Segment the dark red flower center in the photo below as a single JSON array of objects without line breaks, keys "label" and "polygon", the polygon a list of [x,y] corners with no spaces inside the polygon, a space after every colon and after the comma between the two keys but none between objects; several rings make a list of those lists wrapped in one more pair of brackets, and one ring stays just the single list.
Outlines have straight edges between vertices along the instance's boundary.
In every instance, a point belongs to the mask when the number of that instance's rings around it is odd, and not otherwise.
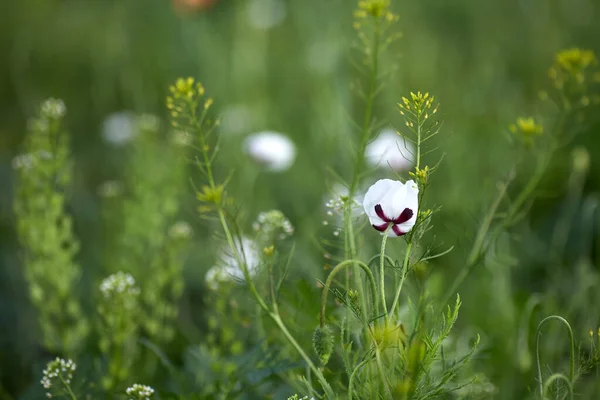
[{"label": "dark red flower center", "polygon": [[377,230],[381,232],[385,232],[389,225],[392,224],[392,229],[397,236],[402,236],[408,232],[402,232],[398,225],[408,221],[414,214],[412,210],[408,208],[406,208],[401,212],[399,216],[395,218],[391,218],[385,215],[381,205],[377,204],[375,207],[375,211],[378,217],[386,223],[379,225],[373,224],[373,227]]}]

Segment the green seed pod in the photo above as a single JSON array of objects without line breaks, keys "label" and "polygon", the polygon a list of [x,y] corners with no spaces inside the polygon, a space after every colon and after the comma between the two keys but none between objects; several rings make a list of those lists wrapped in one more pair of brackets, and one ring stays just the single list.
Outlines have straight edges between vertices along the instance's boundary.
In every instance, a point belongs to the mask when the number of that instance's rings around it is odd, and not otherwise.
[{"label": "green seed pod", "polygon": [[315,352],[319,357],[322,364],[326,365],[332,353],[335,339],[332,332],[328,325],[321,327],[317,327],[313,334],[313,347]]}]

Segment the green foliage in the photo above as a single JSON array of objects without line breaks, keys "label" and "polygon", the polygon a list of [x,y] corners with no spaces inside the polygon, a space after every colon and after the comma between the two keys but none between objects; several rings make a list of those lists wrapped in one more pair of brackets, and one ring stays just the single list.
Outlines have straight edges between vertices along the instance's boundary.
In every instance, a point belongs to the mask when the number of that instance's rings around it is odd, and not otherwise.
[{"label": "green foliage", "polygon": [[[17,321],[0,339],[0,397],[12,398],[205,399],[445,399],[596,398],[600,365],[597,304],[600,300],[598,261],[597,134],[600,74],[594,49],[573,47],[557,51],[565,43],[583,43],[599,29],[584,22],[597,19],[588,5],[497,3],[427,1],[401,4],[387,0],[308,2],[249,0],[243,2],[172,0],[178,17],[164,11],[168,3],[109,2],[61,9],[51,2],[41,8],[27,1],[8,6],[10,23],[0,26],[15,42],[5,51],[10,78],[6,120],[20,121],[20,112],[47,91],[64,96],[70,106],[68,119],[62,101],[48,100],[28,126],[21,154],[13,159],[15,223],[24,280],[37,324],[34,344],[27,335],[32,319],[11,288],[21,274],[7,267],[8,285],[0,290],[10,307],[0,307],[0,318]],[[294,167],[284,171],[265,168],[267,154],[253,155],[245,135],[257,129],[281,130],[298,147]],[[96,143],[94,124],[117,107],[157,114],[129,113],[129,143]],[[380,190],[376,208],[363,204],[363,190],[384,178],[400,189]],[[393,138],[376,166],[371,152],[385,131]],[[40,379],[29,376],[50,358],[61,356],[48,364]],[[9,131],[21,129],[1,122],[0,147]],[[192,77],[173,80],[174,74],[198,75],[208,88]],[[403,168],[385,157],[401,155]],[[106,177],[99,189],[100,203],[91,194]],[[190,226],[194,212],[202,224]],[[64,127],[73,133],[72,148]],[[400,42],[399,25],[408,38]]]},{"label": "green foliage", "polygon": [[72,178],[72,161],[69,148],[69,138],[65,133],[62,124],[67,109],[61,100],[50,99],[43,103],[37,116],[30,120],[23,154],[16,157],[13,161],[18,177],[14,206],[17,222],[17,232],[22,248],[23,272],[27,280],[30,300],[37,310],[42,343],[48,350],[65,354],[74,354],[84,344],[90,328],[88,319],[82,310],[79,287],[81,278],[81,269],[75,260],[80,245],[73,233],[72,218],[67,212],[68,189]]}]

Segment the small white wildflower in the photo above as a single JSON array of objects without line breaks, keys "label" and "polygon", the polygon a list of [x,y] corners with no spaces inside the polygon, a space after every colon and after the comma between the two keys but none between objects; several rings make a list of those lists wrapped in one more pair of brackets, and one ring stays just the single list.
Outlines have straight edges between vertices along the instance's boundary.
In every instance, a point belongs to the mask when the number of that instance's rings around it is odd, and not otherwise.
[{"label": "small white wildflower", "polygon": [[66,113],[66,107],[62,99],[49,98],[41,104],[41,115],[46,118],[51,119],[58,119],[63,117]]},{"label": "small white wildflower", "polygon": [[21,154],[16,156],[12,159],[11,164],[12,168],[16,170],[23,169],[27,170],[32,168],[35,165],[36,159],[33,155],[29,154]]},{"label": "small white wildflower", "polygon": [[52,398],[52,394],[49,390],[56,384],[62,384],[62,380],[68,385],[71,381],[77,365],[71,360],[65,360],[57,357],[54,361],[49,362],[43,371],[43,375],[40,383],[43,387],[43,388],[47,390],[46,395],[48,398]]},{"label": "small white wildflower", "polygon": [[115,295],[128,294],[135,295],[139,295],[139,288],[135,286],[135,280],[131,274],[120,271],[115,274],[110,275],[101,282],[100,289],[105,298],[109,298]]},{"label": "small white wildflower", "polygon": [[279,172],[289,169],[294,163],[296,155],[296,147],[292,140],[286,136],[280,133],[271,131],[265,131],[248,136],[244,143],[244,149],[254,160],[263,165],[270,171]]},{"label": "small white wildflower", "polygon": [[126,394],[133,397],[129,400],[148,400],[154,393],[154,389],[149,386],[145,385],[137,384],[133,384],[132,386],[126,389]]},{"label": "small white wildflower", "polygon": [[118,196],[123,193],[123,184],[118,181],[110,180],[104,182],[98,186],[97,191],[98,195],[104,198],[113,198]]},{"label": "small white wildflower", "polygon": [[104,139],[111,144],[118,146],[124,145],[132,140],[136,136],[135,123],[135,114],[128,111],[124,111],[111,114],[104,119],[103,126],[102,135]]},{"label": "small white wildflower", "polygon": [[184,221],[177,221],[169,230],[169,236],[174,239],[186,239],[191,236],[193,232],[192,228],[190,224]]},{"label": "small white wildflower", "polygon": [[263,241],[270,242],[264,244],[272,244],[271,242],[275,239],[284,239],[290,236],[294,233],[294,229],[291,223],[280,210],[271,210],[266,212],[262,212],[258,215],[257,219],[253,224],[253,228],[258,234]]},{"label": "small white wildflower", "polygon": [[409,170],[412,166],[414,162],[414,156],[415,152],[414,145],[409,141],[404,139],[392,129],[383,129],[375,140],[368,144],[365,150],[365,157],[368,163],[374,167],[387,168],[391,167],[394,171],[402,171]]},{"label": "small white wildflower", "polygon": [[248,19],[251,26],[256,29],[263,30],[268,30],[280,24],[285,19],[287,12],[285,3],[281,0],[251,0],[248,4]]}]

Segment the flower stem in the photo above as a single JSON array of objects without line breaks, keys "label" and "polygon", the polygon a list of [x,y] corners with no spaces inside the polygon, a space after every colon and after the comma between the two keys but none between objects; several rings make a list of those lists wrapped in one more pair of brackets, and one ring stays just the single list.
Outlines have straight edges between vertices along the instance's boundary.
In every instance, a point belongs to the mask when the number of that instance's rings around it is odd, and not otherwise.
[{"label": "flower stem", "polygon": [[412,248],[412,241],[409,241],[406,251],[401,272],[401,279],[396,292],[390,311],[387,318],[391,318],[395,314],[395,310],[398,304],[400,295],[407,272],[409,266],[410,256]]},{"label": "flower stem", "polygon": [[77,398],[73,392],[72,391],[69,384],[63,379],[62,374],[59,373],[58,376],[61,382],[67,391],[69,395],[72,400],[77,400]]},{"label": "flower stem", "polygon": [[379,270],[380,285],[379,290],[380,288],[382,306],[384,315],[387,317],[387,310],[385,290],[385,249],[389,231],[392,229],[393,225],[394,224],[390,223],[383,234],[380,253],[380,272]]}]

